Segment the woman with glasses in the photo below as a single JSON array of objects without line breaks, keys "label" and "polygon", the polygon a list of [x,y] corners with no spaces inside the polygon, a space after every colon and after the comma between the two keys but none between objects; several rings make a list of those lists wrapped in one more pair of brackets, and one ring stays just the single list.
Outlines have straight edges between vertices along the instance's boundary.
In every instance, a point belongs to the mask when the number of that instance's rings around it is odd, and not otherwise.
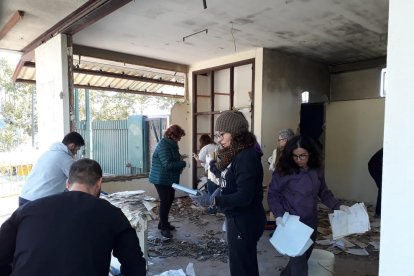
[{"label": "woman with glasses", "polygon": [[226,226],[229,255],[230,273],[234,276],[252,276],[259,275],[257,259],[257,243],[263,233],[266,220],[264,209],[262,205],[263,195],[262,183],[263,179],[263,168],[261,162],[262,153],[257,146],[256,138],[248,129],[248,123],[243,114],[237,111],[223,111],[217,119],[215,126],[217,142],[223,147],[218,150],[217,161],[210,161],[210,170],[220,178],[220,187],[208,201],[223,211],[226,217]]},{"label": "woman with glasses", "polygon": [[[317,233],[317,208],[318,198],[320,198],[321,202],[331,209],[340,209],[349,212],[349,207],[344,205],[340,205],[339,201],[336,199],[326,185],[323,172],[321,166],[321,158],[319,150],[311,138],[304,136],[295,136],[288,141],[283,152],[278,162],[269,187],[268,200],[269,206],[276,218],[277,227],[284,227],[282,217],[285,212],[289,212],[289,214],[299,216],[301,222],[314,229],[311,239],[315,242]],[[293,276],[308,275],[308,267],[307,262],[312,252],[313,245],[303,255],[296,257],[290,257],[289,262],[285,269],[280,274]]]}]

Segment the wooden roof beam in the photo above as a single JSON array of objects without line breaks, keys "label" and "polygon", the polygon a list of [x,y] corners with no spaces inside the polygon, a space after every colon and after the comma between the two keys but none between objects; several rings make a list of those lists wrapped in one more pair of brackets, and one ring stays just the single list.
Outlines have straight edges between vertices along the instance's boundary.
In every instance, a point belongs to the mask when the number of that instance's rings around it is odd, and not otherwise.
[{"label": "wooden roof beam", "polygon": [[24,17],[24,11],[16,10],[14,13],[11,17],[1,29],[0,32],[0,40]]},{"label": "wooden roof beam", "polygon": [[73,44],[73,54],[76,55],[84,56],[106,60],[136,65],[149,67],[177,72],[184,73],[188,73],[188,65],[171,62],[140,56],[112,51],[103,49]]}]

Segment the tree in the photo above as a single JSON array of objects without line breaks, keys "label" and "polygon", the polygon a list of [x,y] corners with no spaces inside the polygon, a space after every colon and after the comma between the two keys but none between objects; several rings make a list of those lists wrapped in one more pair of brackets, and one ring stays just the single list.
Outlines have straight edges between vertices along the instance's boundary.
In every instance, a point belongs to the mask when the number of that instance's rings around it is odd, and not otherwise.
[{"label": "tree", "polygon": [[3,123],[0,129],[0,151],[11,151],[21,144],[29,141],[32,134],[32,127],[36,127],[36,118],[34,118],[34,126],[32,126],[32,93],[36,93],[33,85],[18,83],[14,83],[12,79],[13,70],[10,64],[4,58],[0,58],[0,119]]},{"label": "tree", "polygon": [[[107,120],[124,120],[128,118],[128,116],[136,114],[141,114],[145,115],[144,112],[146,108],[151,107],[161,110],[170,110],[176,101],[178,100],[173,98],[159,97],[141,95],[125,93],[97,91],[91,90],[89,94],[90,110],[91,121],[98,120],[102,121]],[[84,120],[86,116],[85,111],[85,91],[81,88],[79,91],[80,120]]]}]

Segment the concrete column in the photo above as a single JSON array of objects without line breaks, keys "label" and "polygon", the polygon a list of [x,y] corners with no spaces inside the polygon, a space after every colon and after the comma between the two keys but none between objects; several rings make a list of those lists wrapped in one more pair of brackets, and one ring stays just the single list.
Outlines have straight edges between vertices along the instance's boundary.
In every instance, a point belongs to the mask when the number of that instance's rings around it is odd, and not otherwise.
[{"label": "concrete column", "polygon": [[68,81],[68,57],[69,53],[67,45],[67,39],[66,35],[58,35],[35,49],[36,69],[36,81],[37,101],[38,123],[38,130],[39,148],[43,150],[49,147],[51,143],[62,140],[63,136],[69,132],[70,127]]},{"label": "concrete column", "polygon": [[414,240],[412,235],[414,226],[413,213],[414,179],[413,168],[414,141],[413,137],[414,131],[414,111],[413,107],[414,97],[413,89],[414,39],[412,28],[414,24],[412,13],[414,9],[414,1],[400,0],[389,0],[389,9],[387,69],[384,134],[384,152],[382,198],[381,242],[380,261],[380,275],[386,276],[391,275],[414,275],[413,258]]}]

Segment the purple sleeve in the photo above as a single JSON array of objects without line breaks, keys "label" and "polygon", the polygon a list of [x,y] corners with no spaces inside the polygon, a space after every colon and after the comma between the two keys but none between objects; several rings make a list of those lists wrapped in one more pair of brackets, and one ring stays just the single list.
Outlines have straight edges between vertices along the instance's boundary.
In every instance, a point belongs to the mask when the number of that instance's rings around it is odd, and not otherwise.
[{"label": "purple sleeve", "polygon": [[283,199],[283,195],[282,192],[287,182],[286,177],[282,177],[276,172],[274,172],[271,181],[269,185],[268,198],[268,202],[269,206],[275,217],[282,217],[285,211],[282,203]]},{"label": "purple sleeve", "polygon": [[325,180],[323,171],[319,170],[321,171],[318,171],[318,177],[321,183],[320,188],[318,194],[323,204],[332,209],[334,209],[338,210],[340,205],[340,202],[335,198],[333,194],[328,188]]}]

